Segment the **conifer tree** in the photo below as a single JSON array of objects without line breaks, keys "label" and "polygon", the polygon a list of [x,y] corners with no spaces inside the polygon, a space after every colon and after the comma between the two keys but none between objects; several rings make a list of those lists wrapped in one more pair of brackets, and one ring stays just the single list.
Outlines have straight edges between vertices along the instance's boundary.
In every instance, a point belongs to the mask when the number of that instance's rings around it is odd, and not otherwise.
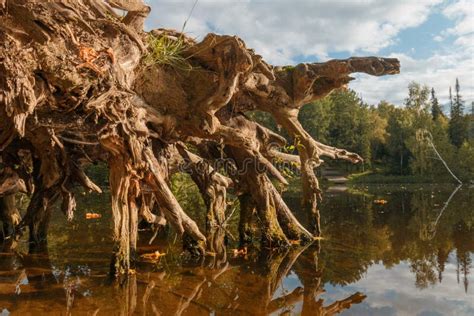
[{"label": "conifer tree", "polygon": [[455,95],[453,100],[451,93],[451,89],[450,88],[451,111],[451,116],[449,124],[449,134],[452,144],[459,148],[467,138],[468,125],[467,122],[466,117],[464,117],[464,102],[460,93],[460,86],[459,81],[460,80],[456,79],[455,91]]},{"label": "conifer tree", "polygon": [[437,120],[440,116],[443,116],[443,114],[440,104],[439,106],[439,102],[435,94],[435,91],[433,87],[431,90],[431,111],[433,120]]}]

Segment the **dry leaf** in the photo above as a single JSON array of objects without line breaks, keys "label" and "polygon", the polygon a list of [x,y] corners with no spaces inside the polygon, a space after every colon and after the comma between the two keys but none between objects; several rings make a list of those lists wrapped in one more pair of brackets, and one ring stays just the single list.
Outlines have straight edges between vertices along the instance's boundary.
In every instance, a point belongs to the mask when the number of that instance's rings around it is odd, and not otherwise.
[{"label": "dry leaf", "polygon": [[235,257],[239,256],[243,256],[247,255],[247,247],[244,247],[240,249],[233,249],[233,256]]},{"label": "dry leaf", "polygon": [[94,219],[101,218],[102,215],[97,213],[86,213],[86,219]]},{"label": "dry leaf", "polygon": [[151,261],[157,260],[162,256],[166,255],[166,253],[161,253],[157,250],[156,252],[143,254],[140,257],[145,260],[153,260]]}]

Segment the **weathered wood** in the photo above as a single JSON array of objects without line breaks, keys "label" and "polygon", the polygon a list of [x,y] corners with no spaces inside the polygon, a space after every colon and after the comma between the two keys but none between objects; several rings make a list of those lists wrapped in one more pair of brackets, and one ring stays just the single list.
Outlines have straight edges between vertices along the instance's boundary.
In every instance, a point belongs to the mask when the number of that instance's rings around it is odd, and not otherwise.
[{"label": "weathered wood", "polygon": [[[25,190],[32,200],[20,227],[29,226],[31,239],[38,241],[45,238],[53,203],[61,197],[63,212],[71,219],[76,205],[72,191],[75,184],[96,192],[102,191],[85,175],[84,168],[89,163],[107,162],[109,166],[115,245],[113,267],[116,273],[126,273],[132,265],[136,245],[138,215],[154,223],[170,224],[197,253],[203,254],[207,238],[181,207],[169,187],[169,176],[179,161],[192,161],[191,169],[208,208],[208,228],[223,223],[228,189],[241,196],[241,242],[251,241],[250,223],[254,213],[260,221],[264,245],[270,247],[287,246],[290,239],[311,240],[312,234],[297,221],[270,180],[275,179],[283,185],[289,184],[273,163],[275,158],[299,162],[303,177],[303,197],[307,206],[313,233],[321,234],[317,204],[321,194],[314,169],[322,163],[321,156],[358,163],[362,160],[358,155],[320,143],[308,134],[297,120],[299,110],[306,103],[322,97],[352,80],[350,73],[361,72],[376,76],[399,73],[398,60],[373,57],[352,58],[280,68],[269,65],[237,36],[209,34],[200,42],[176,31],[163,29],[144,32],[143,23],[150,10],[142,0],[39,1],[21,0],[0,4],[0,150],[2,174],[15,171],[0,181],[0,189],[7,193]],[[267,111],[296,140],[299,157],[283,154],[280,149],[285,143],[283,138],[247,118],[244,112],[249,110]],[[156,39],[176,49],[170,59],[165,59]],[[185,149],[187,143],[199,146],[199,156]],[[211,164],[230,158],[229,169]],[[111,7],[127,11],[121,20]],[[153,208],[161,214],[152,214]]]}]

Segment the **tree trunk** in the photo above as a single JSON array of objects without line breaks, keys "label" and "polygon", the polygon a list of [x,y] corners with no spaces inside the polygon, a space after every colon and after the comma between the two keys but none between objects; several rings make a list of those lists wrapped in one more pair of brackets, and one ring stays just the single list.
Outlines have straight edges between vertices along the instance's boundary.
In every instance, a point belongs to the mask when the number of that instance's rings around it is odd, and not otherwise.
[{"label": "tree trunk", "polygon": [[[1,171],[20,166],[19,176],[26,186],[34,180],[35,188],[30,188],[31,202],[21,226],[30,226],[30,237],[36,242],[45,239],[53,203],[61,197],[61,210],[71,219],[76,206],[72,188],[79,184],[87,190],[101,191],[84,173],[86,164],[101,162],[109,163],[115,246],[112,266],[115,273],[126,273],[131,268],[136,246],[138,215],[156,221],[143,203],[150,194],[154,196],[160,211],[177,232],[186,237],[185,245],[200,255],[204,253],[206,237],[178,203],[167,182],[173,160],[186,160],[192,156],[174,147],[204,144],[210,148],[221,147],[223,156],[194,157],[198,165],[209,166],[204,173],[193,175],[208,206],[207,228],[223,223],[227,191],[232,189],[236,195],[244,193],[240,234],[242,243],[251,239],[249,225],[254,208],[260,221],[263,243],[269,247],[287,246],[290,239],[310,240],[313,236],[294,217],[270,179],[289,185],[274,163],[275,157],[298,158],[281,152],[285,139],[245,117],[245,111],[258,110],[269,112],[298,144],[299,163],[303,174],[303,198],[310,217],[311,231],[317,235],[321,233],[317,203],[321,193],[314,169],[322,163],[321,156],[347,160],[354,163],[363,161],[358,155],[320,143],[312,138],[297,120],[299,110],[305,104],[321,98],[352,80],[350,73],[361,72],[376,76],[399,73],[399,60],[373,57],[363,57],[317,63],[305,63],[292,67],[275,67],[268,64],[236,36],[209,34],[200,42],[178,32],[164,29],[143,31],[143,22],[151,10],[142,0],[126,1],[46,1],[20,0],[0,3],[0,155],[2,159]],[[231,159],[242,173],[234,174],[210,164],[220,159]],[[163,41],[177,52],[168,59],[157,41]],[[32,174],[27,167],[32,160],[37,162]],[[111,7],[127,12],[123,19]],[[5,179],[1,178],[0,188],[9,186]]]}]

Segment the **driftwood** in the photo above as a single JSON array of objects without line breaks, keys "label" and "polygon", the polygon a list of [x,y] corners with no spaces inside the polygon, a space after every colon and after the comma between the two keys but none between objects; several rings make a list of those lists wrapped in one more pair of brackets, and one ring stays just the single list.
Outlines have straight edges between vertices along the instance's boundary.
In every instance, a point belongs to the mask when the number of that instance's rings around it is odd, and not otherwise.
[{"label": "driftwood", "polygon": [[[62,211],[71,219],[76,205],[72,188],[78,184],[90,191],[101,191],[83,172],[87,164],[103,161],[109,165],[115,245],[113,267],[115,273],[126,273],[133,262],[136,247],[138,215],[150,221],[170,224],[178,233],[186,236],[187,245],[204,254],[207,238],[181,207],[169,187],[169,174],[178,171],[189,172],[199,187],[208,208],[208,227],[222,225],[225,213],[227,189],[239,195],[241,205],[240,232],[242,244],[252,239],[250,222],[256,215],[261,223],[263,245],[270,247],[289,245],[289,239],[310,240],[321,233],[317,204],[321,193],[314,169],[321,164],[323,156],[357,163],[363,160],[357,154],[323,144],[312,138],[297,121],[298,112],[304,104],[323,97],[351,80],[350,73],[361,72],[376,76],[399,73],[399,60],[373,57],[352,58],[318,63],[299,64],[295,67],[274,67],[266,63],[237,36],[209,34],[199,43],[179,32],[161,29],[144,32],[143,23],[150,10],[142,1],[102,0],[64,1],[9,0],[0,2],[0,142],[2,174],[0,182],[2,205],[16,192],[24,191],[31,195],[31,202],[20,224],[13,206],[1,207],[9,225],[18,228],[29,227],[31,242],[44,242],[53,204],[60,199]],[[292,161],[299,160],[302,172],[304,199],[312,225],[308,231],[297,221],[270,180],[274,179],[285,185],[287,181],[272,163],[275,157]],[[252,110],[267,111],[296,140],[299,157],[283,154],[279,149],[286,143],[283,138],[247,118],[244,113]],[[169,59],[161,59],[157,40],[180,49]],[[125,17],[119,17],[111,7],[126,11]],[[214,165],[223,159],[231,160],[225,167]],[[148,207],[151,200],[157,207]],[[197,151],[189,151],[190,144]],[[176,166],[187,165],[183,170]]]}]

